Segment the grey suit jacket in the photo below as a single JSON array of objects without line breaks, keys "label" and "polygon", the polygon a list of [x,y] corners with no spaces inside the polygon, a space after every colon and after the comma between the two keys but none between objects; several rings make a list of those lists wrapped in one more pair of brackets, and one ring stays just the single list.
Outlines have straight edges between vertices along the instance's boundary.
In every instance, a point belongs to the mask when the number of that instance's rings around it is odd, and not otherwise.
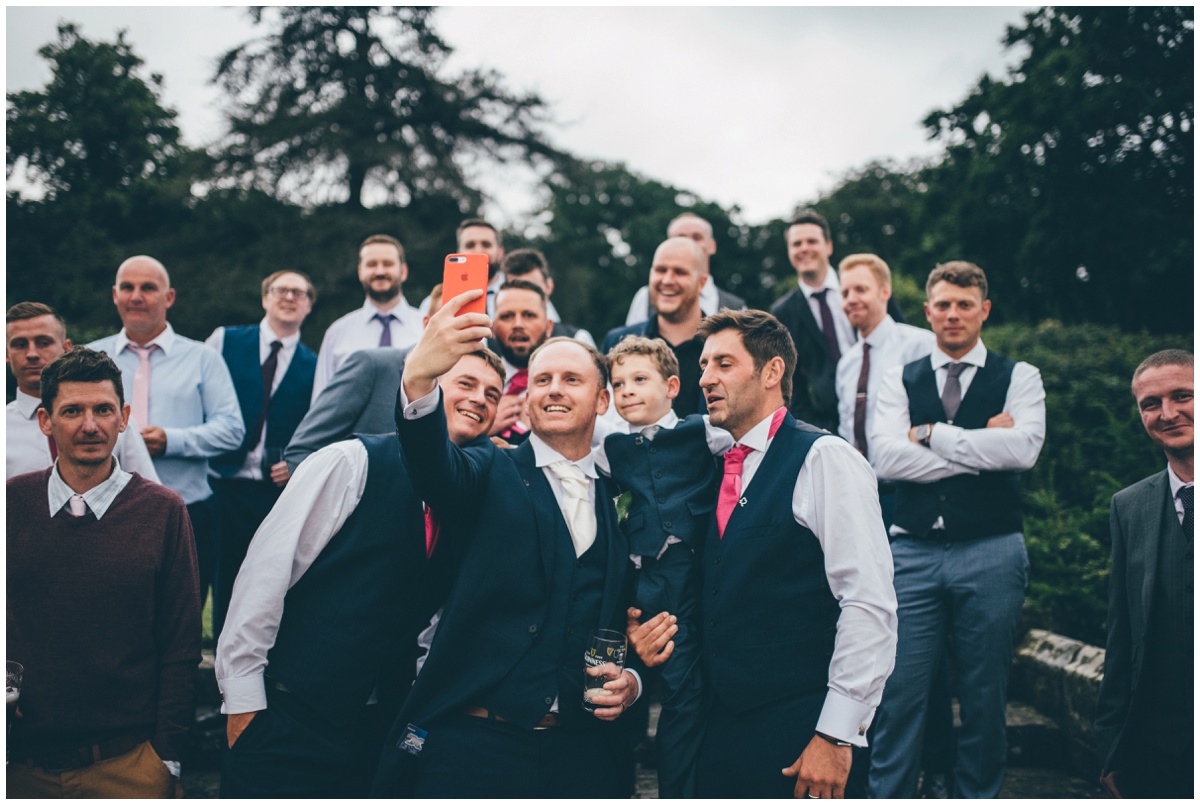
[{"label": "grey suit jacket", "polygon": [[1126,723],[1142,669],[1149,615],[1157,576],[1160,539],[1168,530],[1181,528],[1165,470],[1122,490],[1112,497],[1111,510],[1112,564],[1109,592],[1108,634],[1103,678],[1097,708],[1096,726],[1097,744],[1103,764],[1103,774],[1110,771]]},{"label": "grey suit jacket", "polygon": [[301,461],[316,450],[359,433],[370,434],[395,432],[395,406],[405,359],[410,350],[384,347],[361,350],[351,354],[335,373],[326,387],[322,390],[297,428],[284,453],[284,458],[293,474]]}]

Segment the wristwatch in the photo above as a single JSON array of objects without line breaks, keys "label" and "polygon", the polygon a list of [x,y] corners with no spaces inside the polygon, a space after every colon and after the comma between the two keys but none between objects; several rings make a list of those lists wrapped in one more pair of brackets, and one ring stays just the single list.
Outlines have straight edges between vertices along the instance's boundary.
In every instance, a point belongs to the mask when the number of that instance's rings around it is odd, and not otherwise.
[{"label": "wristwatch", "polygon": [[923,424],[916,427],[915,435],[917,442],[927,447],[930,447],[930,441],[933,425],[931,424]]},{"label": "wristwatch", "polygon": [[815,735],[835,746],[844,747],[850,747],[854,746],[850,742],[841,740],[820,732],[816,732]]}]

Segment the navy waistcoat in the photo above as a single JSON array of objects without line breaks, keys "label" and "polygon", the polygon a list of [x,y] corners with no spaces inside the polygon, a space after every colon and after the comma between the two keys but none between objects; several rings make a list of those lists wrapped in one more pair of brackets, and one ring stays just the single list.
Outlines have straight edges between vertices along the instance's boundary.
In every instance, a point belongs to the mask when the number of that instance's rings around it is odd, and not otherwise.
[{"label": "navy waistcoat", "polygon": [[[256,440],[255,428],[264,405],[261,361],[259,357],[260,343],[260,325],[225,328],[222,355],[230,371],[246,430],[242,445],[237,449],[223,454],[210,460],[210,466],[223,477],[231,477],[241,468],[251,443]],[[264,447],[283,449],[287,444],[310,407],[317,360],[317,355],[302,343],[298,343],[285,373],[273,395],[266,425]]]},{"label": "navy waistcoat", "polygon": [[287,593],[277,639],[268,656],[267,674],[335,724],[357,713],[377,687],[382,705],[396,711],[413,678],[415,638],[443,601],[453,570],[452,551],[439,549],[430,560],[426,558],[424,519],[421,503],[409,481],[396,436],[358,436],[367,449],[369,460],[367,480],[359,505],[306,572]]},{"label": "navy waistcoat", "polygon": [[699,552],[703,544],[708,522],[715,508],[718,479],[715,461],[708,448],[703,418],[693,414],[679,422],[675,428],[661,428],[652,441],[639,434],[613,434],[605,439],[605,448],[613,477],[623,490],[631,490],[632,497],[628,518],[623,525],[628,536],[631,554],[654,557],[658,555],[668,536],[675,536]]},{"label": "navy waistcoat", "polygon": [[737,713],[788,697],[825,690],[840,610],[826,579],[823,552],[814,532],[797,524],[792,511],[792,498],[798,474],[815,440],[829,434],[798,421],[788,414],[741,499],[746,503],[735,507],[722,538],[718,537],[715,516],[710,521],[703,562],[704,666],[711,693]]},{"label": "navy waistcoat", "polygon": [[[1021,531],[1022,524],[1019,476],[1015,470],[958,475],[930,483],[898,482],[894,523],[916,537],[926,537],[939,516],[943,518],[946,539],[971,539]],[[983,429],[991,417],[1003,412],[1014,365],[1014,361],[988,350],[984,367],[978,367],[952,424],[966,429]],[[947,418],[937,387],[931,359],[926,357],[904,366],[903,381],[908,395],[910,417],[913,424],[946,422]]]}]

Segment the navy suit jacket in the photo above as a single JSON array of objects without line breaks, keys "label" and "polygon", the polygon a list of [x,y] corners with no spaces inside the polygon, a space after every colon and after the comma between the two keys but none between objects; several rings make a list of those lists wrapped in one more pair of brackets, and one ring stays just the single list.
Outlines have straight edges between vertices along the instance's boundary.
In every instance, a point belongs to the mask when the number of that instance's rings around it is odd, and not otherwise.
[{"label": "navy suit jacket", "polygon": [[[570,540],[569,531],[544,472],[535,466],[534,448],[528,442],[515,449],[492,448],[484,452],[463,450],[449,442],[443,405],[439,404],[435,413],[408,421],[397,411],[397,424],[403,452],[410,466],[422,468],[411,476],[419,495],[440,516],[443,529],[463,529],[467,542],[458,577],[447,599],[430,653],[384,746],[373,792],[379,795],[406,790],[412,770],[410,756],[396,747],[409,723],[425,729],[441,717],[474,705],[513,669],[538,638],[546,618],[546,604],[555,567],[555,540]],[[628,543],[618,526],[614,498],[618,490],[603,476],[596,481],[597,529],[605,529],[608,547],[599,626],[623,630],[631,578]]]},{"label": "navy suit jacket", "polygon": [[1163,534],[1181,528],[1165,470],[1118,492],[1112,499],[1110,521],[1112,544],[1112,564],[1109,593],[1108,634],[1103,678],[1097,708],[1096,726],[1098,746],[1103,763],[1103,774],[1111,771],[1116,752],[1135,697],[1145,652],[1148,624],[1158,570],[1159,545]]}]

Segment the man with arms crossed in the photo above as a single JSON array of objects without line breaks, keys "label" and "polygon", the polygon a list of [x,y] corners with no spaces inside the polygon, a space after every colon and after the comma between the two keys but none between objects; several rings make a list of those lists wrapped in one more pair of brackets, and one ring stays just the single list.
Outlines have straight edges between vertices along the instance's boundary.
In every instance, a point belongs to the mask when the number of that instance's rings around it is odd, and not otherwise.
[{"label": "man with arms crossed", "polygon": [[194,711],[194,681],[200,658],[201,624],[194,543],[184,502],[175,491],[124,471],[112,454],[117,437],[129,421],[120,370],[105,354],[77,347],[52,362],[41,374],[42,404],[37,413],[42,432],[55,441],[58,457],[52,468],[10,478],[7,487],[7,658],[25,666],[20,705],[23,718],[16,719],[10,736],[6,794],[18,798],[92,798],[167,797],[179,794],[180,762]]},{"label": "man with arms crossed", "polygon": [[[365,796],[376,766],[383,738],[414,678],[416,637],[442,602],[457,564],[456,532],[439,528],[440,513],[426,509],[413,489],[409,467],[423,467],[422,456],[402,456],[395,433],[357,437],[322,448],[304,461],[255,535],[235,585],[227,622],[217,648],[216,675],[223,696],[230,750],[222,758],[222,797]],[[465,355],[439,380],[450,441],[468,452],[479,453],[495,413],[503,378],[498,357],[478,349]]]},{"label": "man with arms crossed", "polygon": [[[715,518],[710,522],[703,553],[703,663],[710,694],[696,788],[699,797],[842,797],[850,769],[852,747],[862,745],[893,662],[896,625],[891,565],[869,465],[848,443],[793,419],[786,411],[797,353],[781,322],[761,311],[722,311],[703,321],[702,385],[712,425],[729,430],[737,443],[725,456]],[[657,616],[643,625],[653,632]]]},{"label": "man with arms crossed", "polygon": [[433,510],[447,513],[443,528],[465,536],[467,548],[456,582],[446,602],[428,657],[386,742],[372,793],[379,795],[411,794],[417,797],[628,797],[633,770],[625,736],[614,722],[637,698],[641,682],[634,671],[599,665],[616,677],[604,684],[607,693],[593,698],[595,713],[583,710],[583,654],[592,629],[623,627],[628,590],[629,545],[617,526],[614,487],[596,472],[590,449],[595,420],[608,406],[607,373],[602,356],[573,339],[551,339],[534,352],[529,363],[530,439],[511,451],[492,446],[482,457],[470,455],[449,441],[436,379],[490,332],[485,314],[456,314],[465,303],[481,296],[478,290],[448,300],[406,362],[396,419],[405,456],[422,457],[423,472],[411,480]]},{"label": "man with arms crossed", "polygon": [[1131,387],[1147,434],[1164,452],[1168,468],[1113,495],[1111,510],[1112,562],[1106,655],[1096,722],[1104,783],[1113,795],[1136,798],[1192,798],[1194,794],[1194,365],[1192,353],[1172,348],[1149,356],[1135,371]]},{"label": "man with arms crossed", "polygon": [[885,798],[914,798],[932,681],[949,634],[953,664],[957,672],[962,726],[958,735],[954,797],[989,798],[997,796],[1004,777],[1006,754],[1005,714],[1008,673],[1029,567],[1023,539],[1019,472],[1034,465],[1045,437],[1045,394],[1038,369],[987,350],[979,336],[991,309],[985,273],[973,263],[954,261],[936,267],[927,279],[925,312],[938,342],[930,356],[890,371],[881,386],[870,450],[879,478],[897,482],[896,505],[891,534],[899,613],[899,635],[895,671],[884,694],[876,726],[869,781],[870,795]]}]

